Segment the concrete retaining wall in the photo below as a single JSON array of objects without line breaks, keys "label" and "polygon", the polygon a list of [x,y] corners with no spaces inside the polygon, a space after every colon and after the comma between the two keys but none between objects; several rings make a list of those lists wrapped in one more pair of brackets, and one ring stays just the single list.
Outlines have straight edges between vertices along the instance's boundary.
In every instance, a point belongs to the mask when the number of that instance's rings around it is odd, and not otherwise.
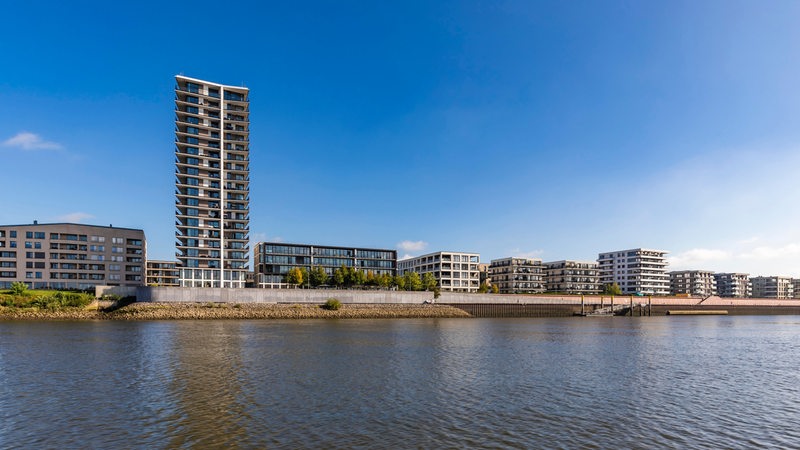
[{"label": "concrete retaining wall", "polygon": [[139,288],[134,286],[95,286],[95,294],[96,298],[100,298],[104,295],[117,295],[121,297],[137,296]]},{"label": "concrete retaining wall", "polygon": [[364,304],[422,304],[433,299],[433,292],[374,291],[340,290],[288,289],[245,289],[199,288],[150,287],[138,287],[137,292],[137,301],[142,302],[220,302],[243,303],[306,303],[321,304],[330,298],[335,298],[343,303]]},{"label": "concrete retaining wall", "polygon": [[[423,292],[350,290],[320,289],[244,289],[155,287],[143,286],[136,288],[135,294],[139,302],[166,302],[261,303],[306,303],[321,304],[331,297],[344,303],[361,304],[421,304],[434,301],[433,292]],[[581,305],[582,296],[474,294],[442,292],[440,297],[434,303],[451,304],[567,305]],[[698,298],[654,297],[650,299],[643,297],[616,296],[613,300],[614,305],[647,304],[649,300],[652,305],[685,306],[697,305],[714,306],[800,306],[800,300],[748,299],[740,299],[711,297],[706,299]],[[587,305],[600,305],[609,306],[612,301],[611,296],[583,296],[583,302]],[[116,294],[118,289],[131,289],[116,287],[104,292]],[[128,293],[116,295],[126,296],[134,294]]]}]

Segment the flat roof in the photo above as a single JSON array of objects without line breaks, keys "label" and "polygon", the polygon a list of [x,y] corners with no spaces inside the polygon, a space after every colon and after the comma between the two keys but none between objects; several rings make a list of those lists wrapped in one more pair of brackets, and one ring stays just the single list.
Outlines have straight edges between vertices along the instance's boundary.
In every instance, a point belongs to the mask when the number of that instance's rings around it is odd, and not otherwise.
[{"label": "flat roof", "polygon": [[144,233],[143,229],[132,228],[122,227],[118,227],[111,225],[107,226],[86,224],[76,223],[72,223],[60,222],[58,223],[43,223],[21,224],[4,225],[0,225],[0,228],[15,227],[25,227],[48,226],[70,226],[91,227],[95,228],[116,229],[134,231],[140,231]]},{"label": "flat roof", "polygon": [[298,243],[276,242],[270,242],[262,241],[255,244],[257,246],[262,244],[267,245],[282,245],[304,247],[328,248],[341,249],[369,250],[373,250],[391,252],[398,252],[394,249],[386,249],[367,247],[349,246],[331,245],[309,244]]}]

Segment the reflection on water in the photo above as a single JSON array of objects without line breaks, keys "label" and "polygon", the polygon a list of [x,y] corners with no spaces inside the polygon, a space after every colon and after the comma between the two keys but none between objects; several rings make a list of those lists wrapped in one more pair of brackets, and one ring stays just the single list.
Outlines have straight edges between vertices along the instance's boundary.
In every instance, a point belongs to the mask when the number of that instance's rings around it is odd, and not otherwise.
[{"label": "reflection on water", "polygon": [[109,322],[0,322],[0,448],[110,447],[139,448],[174,448],[445,447],[751,448],[800,446],[798,362],[800,320],[794,317],[694,317],[277,321]]}]

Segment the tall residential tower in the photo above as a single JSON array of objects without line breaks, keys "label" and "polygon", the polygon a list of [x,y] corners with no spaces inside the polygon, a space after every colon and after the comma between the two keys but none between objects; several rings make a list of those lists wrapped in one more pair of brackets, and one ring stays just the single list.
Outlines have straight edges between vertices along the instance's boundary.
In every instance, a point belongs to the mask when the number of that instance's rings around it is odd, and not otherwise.
[{"label": "tall residential tower", "polygon": [[249,89],[218,84],[176,75],[175,99],[176,207],[176,255],[181,267],[179,283],[184,287],[244,287],[248,269],[249,243]]}]

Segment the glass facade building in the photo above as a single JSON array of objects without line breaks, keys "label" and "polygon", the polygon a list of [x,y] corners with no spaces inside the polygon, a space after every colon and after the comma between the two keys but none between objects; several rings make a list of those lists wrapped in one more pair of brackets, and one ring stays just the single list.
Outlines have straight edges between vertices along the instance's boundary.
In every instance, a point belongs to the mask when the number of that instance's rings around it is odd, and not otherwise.
[{"label": "glass facade building", "polygon": [[308,270],[317,265],[323,268],[330,277],[336,269],[344,266],[379,275],[385,274],[395,276],[397,268],[397,250],[346,247],[322,246],[303,244],[295,244],[262,242],[255,245],[255,251],[256,283],[258,287],[271,288],[284,287],[284,277],[289,270],[296,267]]}]

